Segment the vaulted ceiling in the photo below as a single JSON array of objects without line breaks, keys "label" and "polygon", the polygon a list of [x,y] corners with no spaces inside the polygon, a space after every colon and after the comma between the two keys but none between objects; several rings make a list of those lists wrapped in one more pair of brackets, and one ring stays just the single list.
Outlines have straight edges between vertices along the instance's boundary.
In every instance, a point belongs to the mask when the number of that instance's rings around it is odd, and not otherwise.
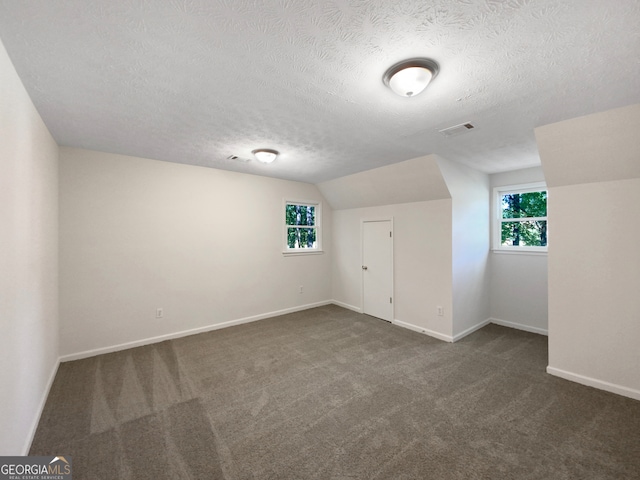
[{"label": "vaulted ceiling", "polygon": [[[489,173],[533,166],[540,163],[533,131],[537,126],[640,101],[640,0],[333,0],[0,0],[0,37],[42,118],[58,144],[315,183],[433,153]],[[441,70],[426,91],[413,98],[398,97],[381,82],[384,71],[398,60],[426,56],[438,62]],[[272,165],[226,158],[233,154],[248,159],[255,148],[275,148],[282,154]],[[460,136],[446,137],[438,130],[470,121],[476,128]]]}]

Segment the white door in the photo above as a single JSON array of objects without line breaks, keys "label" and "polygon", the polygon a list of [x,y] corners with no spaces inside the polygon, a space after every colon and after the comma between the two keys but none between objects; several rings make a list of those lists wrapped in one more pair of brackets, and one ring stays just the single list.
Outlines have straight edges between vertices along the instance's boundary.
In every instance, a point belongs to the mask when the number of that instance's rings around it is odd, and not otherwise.
[{"label": "white door", "polygon": [[363,221],[363,230],[362,270],[363,282],[363,313],[389,321],[393,321],[393,276],[392,253],[393,249],[392,224],[390,220],[382,221]]}]

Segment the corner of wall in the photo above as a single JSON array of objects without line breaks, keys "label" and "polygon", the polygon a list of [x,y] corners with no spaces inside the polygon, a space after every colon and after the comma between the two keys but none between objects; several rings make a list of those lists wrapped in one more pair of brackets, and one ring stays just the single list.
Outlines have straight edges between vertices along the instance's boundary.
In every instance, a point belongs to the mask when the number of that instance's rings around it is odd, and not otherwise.
[{"label": "corner of wall", "polygon": [[453,286],[453,338],[465,335],[490,317],[490,265],[489,261],[490,243],[490,218],[489,214],[490,180],[488,175],[461,164],[438,156],[438,164],[452,199],[452,264]]},{"label": "corner of wall", "polygon": [[637,341],[640,336],[640,304],[637,293],[640,289],[640,253],[635,242],[627,240],[640,237],[640,225],[629,221],[629,214],[640,202],[640,145],[637,140],[636,126],[640,120],[640,104],[624,107],[540,127],[535,132],[549,189],[549,222],[553,232],[549,249],[549,373],[574,381],[635,398],[640,390],[640,378],[637,373],[640,357]]},{"label": "corner of wall", "polygon": [[57,367],[59,352],[58,253],[58,147],[32,102],[2,44],[0,43],[0,97],[2,104],[0,111],[0,124],[4,127],[0,150],[0,222],[3,227],[3,247],[0,254],[0,330],[3,346],[0,356],[0,425],[0,451],[4,455],[22,455],[29,447],[50,386]]}]

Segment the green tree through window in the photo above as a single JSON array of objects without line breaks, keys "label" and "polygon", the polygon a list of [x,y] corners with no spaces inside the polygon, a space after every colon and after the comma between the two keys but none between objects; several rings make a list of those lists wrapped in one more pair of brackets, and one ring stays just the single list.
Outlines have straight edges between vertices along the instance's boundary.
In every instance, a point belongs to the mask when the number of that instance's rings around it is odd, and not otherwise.
[{"label": "green tree through window", "polygon": [[285,215],[287,232],[286,235],[288,249],[314,249],[318,247],[317,238],[317,232],[316,213],[317,209],[316,205],[295,204],[287,203],[285,209]]},{"label": "green tree through window", "polygon": [[547,193],[545,189],[537,191],[500,193],[501,206],[501,245],[517,247],[521,246],[536,247],[547,247]]}]

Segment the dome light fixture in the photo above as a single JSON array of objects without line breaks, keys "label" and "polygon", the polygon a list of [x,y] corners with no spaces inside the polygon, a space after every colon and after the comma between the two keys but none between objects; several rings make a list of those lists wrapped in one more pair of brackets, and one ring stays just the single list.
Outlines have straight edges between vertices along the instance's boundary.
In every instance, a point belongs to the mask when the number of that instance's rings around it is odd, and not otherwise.
[{"label": "dome light fixture", "polygon": [[252,151],[252,153],[259,162],[267,164],[272,163],[276,159],[279,154],[279,152],[275,150],[271,149],[257,149]]},{"label": "dome light fixture", "polygon": [[383,82],[398,95],[406,97],[416,96],[424,90],[430,82],[437,74],[439,70],[438,64],[433,60],[426,58],[412,58],[395,64],[387,70],[383,77]]}]

